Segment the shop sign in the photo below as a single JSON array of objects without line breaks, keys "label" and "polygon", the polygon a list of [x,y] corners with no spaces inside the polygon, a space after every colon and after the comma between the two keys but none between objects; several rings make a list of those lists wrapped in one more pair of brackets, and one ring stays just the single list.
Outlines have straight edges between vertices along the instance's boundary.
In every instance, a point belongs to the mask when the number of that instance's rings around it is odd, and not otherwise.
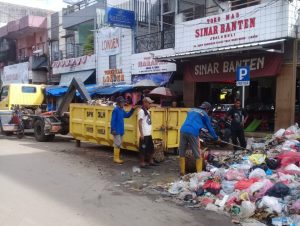
[{"label": "shop sign", "polygon": [[104,85],[108,85],[124,83],[125,82],[124,75],[122,69],[112,69],[104,71],[103,84]]},{"label": "shop sign", "polygon": [[288,4],[277,1],[272,4],[272,7],[265,7],[270,3],[261,4],[254,6],[228,12],[217,15],[180,23],[175,26],[176,38],[175,48],[176,52],[186,52],[190,51],[211,49],[228,46],[238,45],[281,38],[290,37],[294,35],[288,25],[289,21],[289,17],[282,14],[283,10],[289,11]]},{"label": "shop sign", "polygon": [[248,66],[251,72],[251,77],[257,77],[274,76],[278,74],[281,66],[282,60],[282,55],[278,54],[266,54],[262,55],[254,55],[247,57],[241,57],[237,56],[235,57],[221,58],[213,60],[202,60],[187,62],[184,67],[185,67],[185,79],[189,81],[204,82],[218,82],[235,81],[236,69],[239,67],[246,67]]},{"label": "shop sign", "polygon": [[95,69],[96,67],[95,55],[85,55],[85,56],[74,58],[64,59],[59,61],[55,61],[52,63],[53,73],[54,74],[61,74],[79,71],[83,71],[88,70]]},{"label": "shop sign", "polygon": [[121,39],[121,35],[120,28],[103,28],[99,30],[97,34],[98,40],[98,48],[100,56],[107,56],[119,54],[120,52]]},{"label": "shop sign", "polygon": [[23,63],[16,64],[12,65],[6,66],[5,65],[2,77],[3,86],[4,85],[15,83],[28,84],[29,82],[29,62],[25,62]]},{"label": "shop sign", "polygon": [[147,52],[147,53],[136,54],[132,55],[132,74],[147,74],[154,73],[171,72],[176,71],[176,65],[177,64],[168,62],[160,61],[156,59],[154,59],[155,55],[166,54],[170,54],[170,51],[166,50],[168,51],[161,51],[157,53],[156,54]]},{"label": "shop sign", "polygon": [[111,25],[114,26],[122,27],[127,28],[133,28],[135,24],[135,15],[134,11],[127,10],[116,8],[108,7],[106,11],[106,22]]}]

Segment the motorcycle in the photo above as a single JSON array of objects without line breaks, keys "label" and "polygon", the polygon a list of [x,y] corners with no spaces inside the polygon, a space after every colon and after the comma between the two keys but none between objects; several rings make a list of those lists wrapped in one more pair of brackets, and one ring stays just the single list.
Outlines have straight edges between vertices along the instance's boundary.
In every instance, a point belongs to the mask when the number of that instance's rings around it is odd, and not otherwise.
[{"label": "motorcycle", "polygon": [[1,132],[8,136],[14,134],[16,134],[19,139],[23,138],[24,136],[24,127],[21,114],[19,110],[17,109],[12,110],[14,111],[7,112],[6,116],[10,117],[10,120],[6,123],[0,119],[0,124]]}]

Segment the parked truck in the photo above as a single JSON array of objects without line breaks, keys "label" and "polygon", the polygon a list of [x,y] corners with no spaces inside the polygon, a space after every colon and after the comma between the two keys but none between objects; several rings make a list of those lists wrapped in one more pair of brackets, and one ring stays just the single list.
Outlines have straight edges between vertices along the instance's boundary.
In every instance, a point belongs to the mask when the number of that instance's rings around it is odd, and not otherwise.
[{"label": "parked truck", "polygon": [[62,102],[59,106],[57,111],[53,112],[42,112],[36,111],[45,103],[46,98],[44,90],[45,86],[40,85],[22,84],[11,84],[2,86],[0,94],[0,110],[13,110],[17,109],[23,112],[22,117],[22,121],[25,129],[33,129],[34,133],[35,139],[40,142],[52,141],[57,133],[65,135],[69,133],[69,115],[67,111],[72,100],[77,90],[80,93],[81,97],[84,101],[90,101],[90,96],[86,90],[83,83],[79,80],[73,79],[64,97]]}]

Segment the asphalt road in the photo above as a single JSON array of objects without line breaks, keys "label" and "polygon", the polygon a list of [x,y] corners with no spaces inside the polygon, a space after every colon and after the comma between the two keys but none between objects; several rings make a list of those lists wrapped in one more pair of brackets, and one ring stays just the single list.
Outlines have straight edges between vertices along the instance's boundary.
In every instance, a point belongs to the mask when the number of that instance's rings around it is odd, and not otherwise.
[{"label": "asphalt road", "polygon": [[[70,226],[100,225],[111,226],[130,226],[183,225],[187,226],[192,225],[232,225],[227,217],[212,212],[197,210],[191,210],[166,202],[156,202],[146,195],[140,195],[125,191],[116,186],[114,179],[101,174],[96,164],[91,164],[86,156],[73,154],[81,151],[68,139],[57,139],[52,143],[38,143],[30,137],[19,140],[15,137],[0,136],[0,226]],[[119,169],[109,161],[105,164],[112,164],[115,170]],[[102,152],[108,156],[112,153]],[[100,158],[97,163],[101,164]],[[107,172],[111,171],[105,167]]]}]

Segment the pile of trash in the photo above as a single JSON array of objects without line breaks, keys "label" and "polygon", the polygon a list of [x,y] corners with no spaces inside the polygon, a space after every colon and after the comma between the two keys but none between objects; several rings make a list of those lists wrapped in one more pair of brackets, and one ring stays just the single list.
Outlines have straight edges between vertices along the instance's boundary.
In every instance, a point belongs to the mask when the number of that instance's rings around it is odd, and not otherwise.
[{"label": "pile of trash", "polygon": [[215,156],[209,154],[206,158],[205,171],[200,173],[188,174],[183,177],[179,181],[169,184],[168,191],[172,196],[183,203],[193,207],[202,207],[208,210],[230,214],[234,223],[240,223],[249,218],[253,218],[267,225],[300,225],[300,148],[300,130],[297,124],[286,129],[281,129],[268,139],[257,142],[252,138],[248,140],[247,149],[252,149],[248,154],[238,153],[231,156],[234,161],[224,161]]},{"label": "pile of trash", "polygon": [[99,99],[93,99],[89,101],[88,102],[89,105],[98,106],[114,106],[117,104],[113,101],[109,100],[109,98],[101,98]]}]

